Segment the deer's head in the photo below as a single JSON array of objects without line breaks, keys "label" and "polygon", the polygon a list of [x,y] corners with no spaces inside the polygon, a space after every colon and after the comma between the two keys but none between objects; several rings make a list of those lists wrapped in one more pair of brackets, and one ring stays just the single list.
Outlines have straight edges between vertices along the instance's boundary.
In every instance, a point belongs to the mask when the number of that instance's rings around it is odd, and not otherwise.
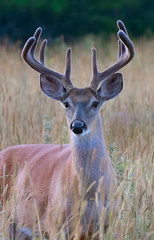
[{"label": "deer's head", "polygon": [[40,51],[40,63],[34,56],[36,47],[40,38],[42,32],[42,28],[38,28],[34,34],[34,36],[28,39],[22,51],[22,56],[25,61],[34,69],[40,73],[40,83],[42,91],[48,96],[53,99],[60,101],[64,106],[66,110],[66,114],[69,125],[72,132],[79,135],[87,132],[91,131],[92,126],[99,112],[101,106],[107,101],[117,96],[121,91],[123,87],[123,81],[122,74],[116,72],[130,62],[134,56],[134,47],[132,42],[129,38],[127,31],[122,21],[117,21],[117,25],[119,29],[118,34],[118,61],[110,67],[103,72],[99,72],[97,66],[97,60],[96,51],[93,47],[92,52],[92,79],[88,87],[84,88],[78,88],[74,87],[71,78],[71,51],[70,47],[67,51],[66,56],[65,73],[63,74],[59,73],[47,68],[44,64],[45,48],[46,48],[47,40],[43,40]]}]

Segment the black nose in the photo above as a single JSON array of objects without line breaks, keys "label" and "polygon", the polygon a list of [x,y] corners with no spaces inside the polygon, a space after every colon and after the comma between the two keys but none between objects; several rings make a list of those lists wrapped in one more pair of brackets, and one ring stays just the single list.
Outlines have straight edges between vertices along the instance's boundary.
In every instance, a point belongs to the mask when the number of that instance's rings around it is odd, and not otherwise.
[{"label": "black nose", "polygon": [[76,120],[72,122],[70,127],[72,131],[76,134],[80,134],[86,129],[86,125],[83,121],[77,120]]}]

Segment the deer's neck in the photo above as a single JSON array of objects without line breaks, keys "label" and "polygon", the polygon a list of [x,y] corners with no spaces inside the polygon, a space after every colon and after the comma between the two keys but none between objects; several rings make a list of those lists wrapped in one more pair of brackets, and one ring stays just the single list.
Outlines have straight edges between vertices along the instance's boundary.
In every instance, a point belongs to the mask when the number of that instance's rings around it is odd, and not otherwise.
[{"label": "deer's neck", "polygon": [[98,115],[96,121],[93,131],[82,135],[81,136],[77,136],[72,133],[71,138],[72,154],[72,158],[74,162],[77,173],[80,175],[80,180],[82,187],[84,186],[86,190],[93,182],[94,184],[93,189],[95,193],[97,190],[100,177],[104,175],[104,166],[106,165],[107,157],[106,148],[103,135],[102,125],[100,115]]}]

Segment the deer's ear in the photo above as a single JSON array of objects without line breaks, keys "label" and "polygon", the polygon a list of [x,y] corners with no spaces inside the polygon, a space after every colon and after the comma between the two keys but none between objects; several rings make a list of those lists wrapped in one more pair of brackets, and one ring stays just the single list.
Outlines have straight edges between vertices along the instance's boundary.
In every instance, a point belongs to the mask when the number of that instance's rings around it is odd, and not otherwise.
[{"label": "deer's ear", "polygon": [[98,93],[99,93],[103,100],[104,101],[106,101],[115,97],[122,91],[123,87],[123,81],[122,74],[118,73],[116,73],[111,76],[105,79],[102,83],[99,89],[98,88]]},{"label": "deer's ear", "polygon": [[66,89],[64,88],[62,83],[55,77],[51,76],[51,75],[46,73],[42,73],[40,76],[40,85],[43,92],[48,96],[53,99],[60,101],[62,101],[66,93]]}]

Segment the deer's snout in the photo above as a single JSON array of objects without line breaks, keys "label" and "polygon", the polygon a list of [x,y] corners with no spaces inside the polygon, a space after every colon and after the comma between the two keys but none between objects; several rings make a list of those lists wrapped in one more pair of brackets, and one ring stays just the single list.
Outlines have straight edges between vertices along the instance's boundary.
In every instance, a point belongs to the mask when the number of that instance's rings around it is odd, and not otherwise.
[{"label": "deer's snout", "polygon": [[70,128],[75,134],[80,134],[84,132],[82,131],[85,131],[87,127],[86,126],[85,122],[81,120],[75,120],[71,123]]}]

